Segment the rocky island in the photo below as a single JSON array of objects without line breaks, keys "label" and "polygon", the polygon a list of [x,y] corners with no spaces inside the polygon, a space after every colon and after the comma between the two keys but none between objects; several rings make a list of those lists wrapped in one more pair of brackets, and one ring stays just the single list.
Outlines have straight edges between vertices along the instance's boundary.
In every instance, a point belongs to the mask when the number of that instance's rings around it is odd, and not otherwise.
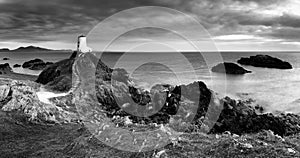
[{"label": "rocky island", "polygon": [[49,65],[54,64],[51,62],[44,62],[43,60],[36,58],[38,59],[34,59],[23,63],[22,68],[27,68],[31,70],[42,70],[48,66]]},{"label": "rocky island", "polygon": [[21,65],[19,64],[14,64],[13,66],[14,68],[21,67]]},{"label": "rocky island", "polygon": [[251,71],[247,70],[240,66],[234,63],[226,62],[222,63],[221,63],[217,65],[212,68],[212,72],[222,73],[231,74],[242,74],[251,73]]},{"label": "rocky island", "polygon": [[292,65],[289,63],[280,59],[267,55],[258,55],[254,56],[251,56],[248,58],[243,57],[237,61],[239,64],[244,65],[248,65],[256,67],[270,68],[285,69],[292,69]]}]

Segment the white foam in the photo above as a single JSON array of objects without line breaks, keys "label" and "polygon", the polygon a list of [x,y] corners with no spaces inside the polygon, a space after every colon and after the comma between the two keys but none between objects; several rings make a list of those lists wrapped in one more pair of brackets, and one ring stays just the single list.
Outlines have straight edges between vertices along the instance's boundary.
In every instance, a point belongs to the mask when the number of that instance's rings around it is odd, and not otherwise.
[{"label": "white foam", "polygon": [[44,91],[42,88],[41,91],[37,92],[36,93],[40,101],[47,104],[51,104],[50,100],[48,99],[56,97],[65,96],[69,94],[69,92],[67,93],[55,93],[47,91]]}]

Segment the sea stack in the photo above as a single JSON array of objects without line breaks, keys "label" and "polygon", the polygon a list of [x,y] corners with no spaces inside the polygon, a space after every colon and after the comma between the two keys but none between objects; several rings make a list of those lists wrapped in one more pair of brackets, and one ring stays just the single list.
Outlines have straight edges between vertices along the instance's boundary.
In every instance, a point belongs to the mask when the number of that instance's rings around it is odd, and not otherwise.
[{"label": "sea stack", "polygon": [[217,65],[212,68],[212,72],[222,73],[231,74],[238,75],[242,74],[251,73],[251,71],[247,70],[240,66],[234,63],[228,62],[223,62],[225,63],[221,63]]},{"label": "sea stack", "polygon": [[77,48],[77,52],[85,53],[90,52],[92,52],[92,49],[87,46],[87,43],[86,36],[82,35],[78,37]]},{"label": "sea stack", "polygon": [[256,67],[270,68],[285,69],[292,69],[292,65],[288,62],[282,60],[268,55],[257,55],[255,56],[251,56],[248,58],[243,57],[237,61],[239,64],[244,65],[250,65]]}]

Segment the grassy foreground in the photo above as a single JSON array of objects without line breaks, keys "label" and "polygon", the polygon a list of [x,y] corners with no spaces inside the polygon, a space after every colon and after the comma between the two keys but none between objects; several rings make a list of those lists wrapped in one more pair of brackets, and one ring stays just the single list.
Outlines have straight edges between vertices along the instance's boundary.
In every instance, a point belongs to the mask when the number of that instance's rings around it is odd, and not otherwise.
[{"label": "grassy foreground", "polygon": [[236,157],[300,157],[300,136],[299,134],[286,137],[282,137],[275,135],[270,131],[265,131],[254,134],[248,134],[240,136],[234,134],[226,133],[218,135],[214,134],[208,135],[209,134],[197,133],[183,134],[178,141],[172,143],[162,148],[151,151],[139,153],[126,152],[115,149],[104,144],[92,136],[86,128],[79,124],[56,124],[50,125],[34,124],[27,122],[21,113],[13,112],[6,112],[0,111],[0,157],[118,157],[122,158],[127,157],[229,157],[227,158]]}]

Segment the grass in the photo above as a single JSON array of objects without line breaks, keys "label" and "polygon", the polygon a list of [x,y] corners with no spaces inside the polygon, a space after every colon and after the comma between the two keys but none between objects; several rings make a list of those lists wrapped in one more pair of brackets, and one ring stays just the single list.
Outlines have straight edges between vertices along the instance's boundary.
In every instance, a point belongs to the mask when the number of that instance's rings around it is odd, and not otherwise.
[{"label": "grass", "polygon": [[269,130],[254,134],[248,134],[240,136],[232,134],[221,134],[221,135],[197,133],[187,133],[180,136],[178,140],[162,148],[150,151],[137,153],[121,151],[106,145],[91,135],[89,131],[82,125],[76,124],[64,124],[42,125],[34,124],[25,121],[26,119],[22,114],[15,112],[8,113],[0,111],[0,157],[121,157],[190,157],[263,157],[300,157],[300,134],[290,136],[282,138],[273,134]]}]

